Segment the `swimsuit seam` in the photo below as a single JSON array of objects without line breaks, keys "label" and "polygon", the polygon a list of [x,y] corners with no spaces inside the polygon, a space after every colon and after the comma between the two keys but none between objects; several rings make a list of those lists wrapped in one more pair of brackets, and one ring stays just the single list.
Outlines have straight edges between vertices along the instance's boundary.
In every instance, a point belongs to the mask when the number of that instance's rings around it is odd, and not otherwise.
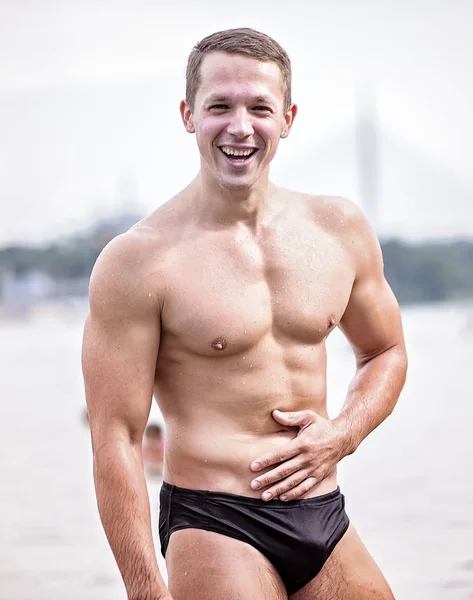
[{"label": "swimsuit seam", "polygon": [[187,498],[210,500],[223,503],[227,502],[256,507],[258,508],[262,507],[271,506],[271,509],[285,509],[289,506],[299,507],[308,506],[324,506],[334,501],[339,499],[342,494],[339,485],[336,489],[321,495],[308,498],[297,499],[287,502],[276,500],[264,501],[261,499],[228,492],[223,492],[212,490],[200,490],[176,486],[163,482],[163,490],[166,494],[180,496]]},{"label": "swimsuit seam", "polygon": [[166,516],[167,524],[167,530],[165,534],[165,538],[164,551],[163,556],[165,557],[166,552],[168,547],[171,533],[172,532],[171,527],[171,517],[172,503],[173,489],[165,490],[168,496],[167,517]]},{"label": "swimsuit seam", "polygon": [[171,489],[169,492],[168,502],[167,513],[167,521],[170,526],[170,521],[172,505],[173,494],[173,490]]},{"label": "swimsuit seam", "polygon": [[232,533],[222,533],[222,530],[218,530],[218,528],[211,525],[203,524],[202,525],[196,524],[189,525],[185,524],[183,525],[176,525],[169,529],[167,536],[167,540],[166,551],[172,533],[179,531],[179,530],[192,529],[207,531],[215,533],[225,537],[229,537],[250,545],[267,558],[266,554],[265,554],[258,548],[254,545],[250,538],[244,539],[244,536],[235,535]]},{"label": "swimsuit seam", "polygon": [[335,548],[342,539],[346,533],[350,525],[350,520],[346,514],[345,512],[345,515],[347,519],[347,521],[341,529],[337,541],[328,548],[328,550],[324,563],[325,565],[325,563],[333,552]]},{"label": "swimsuit seam", "polygon": [[[297,501],[284,502],[283,505],[278,504],[274,504],[270,501],[267,501],[261,504],[248,504],[244,502],[239,503],[238,501],[230,502],[229,505],[246,505],[256,509],[268,509],[277,511],[286,510],[293,508],[298,510],[303,509],[315,509],[319,507],[324,507],[334,502],[339,501],[339,497],[337,497],[326,500],[323,502],[307,504],[301,504]],[[208,498],[207,501],[220,505],[227,505],[228,500],[217,498]],[[305,499],[305,500],[309,501],[313,498]],[[292,502],[297,502],[297,504],[293,504]]]}]

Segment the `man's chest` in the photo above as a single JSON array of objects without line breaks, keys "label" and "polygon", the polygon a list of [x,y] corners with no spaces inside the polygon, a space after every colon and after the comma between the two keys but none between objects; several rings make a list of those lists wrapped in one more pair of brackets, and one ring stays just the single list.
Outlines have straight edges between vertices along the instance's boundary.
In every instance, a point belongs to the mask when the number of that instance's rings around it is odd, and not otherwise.
[{"label": "man's chest", "polygon": [[345,250],[329,235],[314,235],[312,230],[302,229],[293,234],[289,231],[276,233],[256,242],[250,238],[232,239],[203,240],[183,248],[166,277],[167,283],[165,306],[162,317],[163,333],[170,332],[192,351],[211,355],[218,349],[232,354],[245,351],[257,345],[262,338],[269,333],[282,340],[311,344],[320,342],[339,322],[348,302],[353,282],[353,269]]}]

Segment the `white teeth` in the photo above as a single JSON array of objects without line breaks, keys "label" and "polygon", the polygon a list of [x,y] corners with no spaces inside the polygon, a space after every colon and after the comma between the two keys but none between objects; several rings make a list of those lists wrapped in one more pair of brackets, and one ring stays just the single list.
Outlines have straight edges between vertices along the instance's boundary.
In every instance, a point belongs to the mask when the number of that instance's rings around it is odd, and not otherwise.
[{"label": "white teeth", "polygon": [[240,150],[233,149],[228,147],[221,147],[221,149],[226,155],[230,156],[234,156],[243,157],[248,156],[253,153],[254,149]]}]

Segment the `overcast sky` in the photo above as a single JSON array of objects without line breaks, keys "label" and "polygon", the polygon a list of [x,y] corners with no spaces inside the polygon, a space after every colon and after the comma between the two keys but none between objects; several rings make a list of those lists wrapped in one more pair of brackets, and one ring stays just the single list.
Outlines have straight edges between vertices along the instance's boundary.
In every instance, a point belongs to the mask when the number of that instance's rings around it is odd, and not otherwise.
[{"label": "overcast sky", "polygon": [[[309,2],[305,0],[222,3],[209,0],[165,3],[148,0],[80,1],[72,0],[0,0],[0,243],[15,241],[38,241],[81,228],[95,219],[135,202],[142,213],[152,210],[187,184],[199,167],[194,138],[185,133],[177,109],[183,95],[186,58],[194,43],[211,32],[231,27],[251,26],[273,35],[289,52],[294,68],[294,98],[300,108],[294,128],[273,165],[272,176],[277,183],[287,184],[285,165],[291,164],[291,183],[301,180],[300,188],[316,193],[324,175],[314,150],[344,131],[352,132],[356,111],[355,93],[365,81],[374,85],[380,129],[398,137],[472,191],[472,202],[455,205],[455,197],[444,197],[431,207],[413,205],[412,198],[398,197],[394,206],[379,207],[384,232],[396,234],[405,230],[412,239],[473,234],[473,3],[469,0],[326,0]],[[332,192],[345,193],[361,204],[356,175],[334,155],[330,168],[338,174]],[[410,227],[402,227],[404,214]]]}]

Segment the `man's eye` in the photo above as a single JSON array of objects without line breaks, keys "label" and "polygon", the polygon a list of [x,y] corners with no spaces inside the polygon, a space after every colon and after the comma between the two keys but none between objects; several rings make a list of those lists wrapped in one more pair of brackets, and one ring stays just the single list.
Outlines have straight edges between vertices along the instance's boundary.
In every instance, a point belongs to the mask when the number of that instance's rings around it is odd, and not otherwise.
[{"label": "man's eye", "polygon": [[210,108],[210,110],[225,110],[229,107],[227,105],[221,104],[215,104],[217,105],[212,105]]},{"label": "man's eye", "polygon": [[255,106],[253,110],[260,112],[272,112],[272,111],[269,107],[261,105],[262,106]]}]

